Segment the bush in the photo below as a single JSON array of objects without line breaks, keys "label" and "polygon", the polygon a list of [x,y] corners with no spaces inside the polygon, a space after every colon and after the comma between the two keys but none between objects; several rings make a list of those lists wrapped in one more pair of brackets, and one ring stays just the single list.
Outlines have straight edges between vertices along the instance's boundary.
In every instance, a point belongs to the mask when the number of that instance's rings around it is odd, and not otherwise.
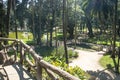
[{"label": "bush", "polygon": [[[59,58],[60,60],[64,58],[65,58],[64,49],[64,47],[59,47],[57,51],[57,52],[56,54],[56,50],[55,48],[51,54],[52,54],[52,56]],[[71,58],[77,58],[78,57],[78,53],[72,50],[68,50],[68,57]]]},{"label": "bush", "polygon": [[[48,62],[49,62],[53,65],[58,67],[63,70],[64,70],[73,75],[81,79],[81,80],[85,80],[88,79],[89,75],[83,71],[80,67],[77,66],[73,67],[70,66],[70,67],[66,64],[64,60],[60,60],[57,58],[53,56],[49,56],[51,57],[46,57],[43,59],[47,61]],[[63,80],[62,78],[61,80]]]},{"label": "bush", "polygon": [[66,71],[75,76],[81,79],[82,80],[88,79],[89,75],[83,71],[80,67],[76,66],[74,67],[70,67],[65,69],[65,71]]},{"label": "bush", "polygon": [[[88,74],[86,73],[82,70],[81,69],[81,68],[77,66],[75,67],[69,67],[65,62],[64,49],[63,47],[59,47],[58,50],[57,54],[56,55],[56,50],[53,50],[52,54],[51,52],[52,55],[48,57],[44,57],[44,60],[51,63],[53,65],[59,67],[59,68],[64,70],[73,75],[81,79],[82,80],[84,80],[88,78]],[[73,51],[74,50],[68,50],[68,52],[69,58],[78,57],[78,53]],[[62,78],[61,80],[63,80]]]}]

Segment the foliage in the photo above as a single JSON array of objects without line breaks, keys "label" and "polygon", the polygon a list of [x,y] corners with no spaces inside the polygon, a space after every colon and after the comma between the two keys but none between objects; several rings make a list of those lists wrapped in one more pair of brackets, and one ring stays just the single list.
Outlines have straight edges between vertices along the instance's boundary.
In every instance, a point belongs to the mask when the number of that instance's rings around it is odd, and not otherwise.
[{"label": "foliage", "polygon": [[82,80],[85,80],[89,78],[89,75],[83,71],[80,67],[77,66],[73,67],[69,66],[71,67],[66,67],[64,70],[68,72],[73,75],[77,76],[78,77]]},{"label": "foliage", "polygon": [[[64,59],[63,56],[62,52],[64,52],[63,49],[63,47],[60,47],[58,50],[58,54],[60,55],[54,55],[56,54],[55,51],[56,50],[50,51],[51,50],[51,49],[45,48],[44,47],[42,50],[43,52],[44,54],[44,50],[43,50],[44,48],[46,50],[47,49],[48,51],[49,52],[51,52],[52,55],[48,57],[46,57],[48,56],[44,57],[44,60],[50,63],[55,66],[59,67],[61,69],[66,71],[75,76],[81,78],[79,79],[84,80],[88,79],[89,75],[86,73],[81,69],[77,66],[73,67],[70,67],[66,64]],[[45,78],[48,80],[50,79],[44,69],[43,68],[43,73],[45,74],[42,74],[44,79]],[[30,55],[26,53],[27,54],[26,57],[27,58],[29,58],[32,63],[34,63],[34,59],[30,56],[32,55]],[[36,74],[34,70],[31,70],[31,72],[33,75],[34,77],[35,75]],[[73,55],[71,55],[72,54],[72,53],[71,49],[70,51],[67,52],[69,52],[72,57]],[[28,68],[28,65],[25,61],[24,63]],[[60,78],[60,80],[65,80],[61,78]],[[54,74],[57,76],[59,75]],[[76,55],[77,53],[74,55],[74,56]]]},{"label": "foliage", "polygon": [[[77,76],[78,77],[82,80],[86,79],[88,76],[85,72],[78,67],[77,66],[75,67],[68,67],[68,66],[65,62],[65,57],[64,59],[65,55],[64,57],[64,51],[63,47],[59,47],[58,50],[57,54],[56,55],[56,50],[53,50],[52,52],[52,56],[46,57],[48,56],[44,57],[45,62],[46,61],[49,62],[54,65],[68,72],[73,75]],[[69,58],[78,57],[78,53],[75,52],[71,50],[68,50],[68,52]]]},{"label": "foliage", "polygon": [[79,69],[81,68],[77,66],[73,67],[69,66],[66,64],[64,59],[60,60],[59,59],[52,56],[48,57],[45,57],[44,59],[49,62],[53,65],[59,67],[59,68],[64,70],[75,76],[80,78],[81,80],[85,80],[89,78],[89,75],[86,73],[81,69]]},{"label": "foliage", "polygon": [[114,64],[112,59],[110,55],[105,55],[99,60],[101,61],[99,61],[101,65],[105,68],[113,69],[111,68],[114,67]]},{"label": "foliage", "polygon": [[102,66],[106,68],[107,68],[107,65],[110,64],[112,66],[114,66],[112,59],[111,57],[110,59],[110,55],[105,55],[107,56],[103,56],[100,60],[101,61],[99,61]]},{"label": "foliage", "polygon": [[36,52],[40,55],[44,57],[49,56],[51,55],[54,48],[52,47],[45,46],[39,47],[41,46],[36,46],[35,49]]},{"label": "foliage", "polygon": [[[111,37],[111,35],[108,36],[107,34],[103,34],[101,35],[97,35],[92,38],[84,39],[83,42],[92,43],[102,45],[111,45],[111,40],[112,42]],[[120,45],[119,37],[115,37],[117,38],[116,42],[116,46],[119,47]]]},{"label": "foliage", "polygon": [[[57,54],[56,55],[56,50],[53,50],[51,54],[53,55],[48,57],[47,56],[45,57],[44,58],[45,61],[49,62],[54,65],[68,72],[73,75],[74,75],[78,77],[82,80],[85,80],[88,76],[85,72],[78,67],[77,66],[75,67],[69,67],[65,62],[64,49],[63,47],[59,47],[58,50]],[[68,50],[68,52],[69,58],[78,57],[78,53],[71,51],[73,50]]]},{"label": "foliage", "polygon": [[[53,50],[52,55],[57,58],[61,60],[65,57],[64,51],[64,47],[58,47],[57,52],[56,54],[56,49]],[[78,57],[78,53],[72,50],[68,50],[68,57],[70,58],[74,58]]]}]

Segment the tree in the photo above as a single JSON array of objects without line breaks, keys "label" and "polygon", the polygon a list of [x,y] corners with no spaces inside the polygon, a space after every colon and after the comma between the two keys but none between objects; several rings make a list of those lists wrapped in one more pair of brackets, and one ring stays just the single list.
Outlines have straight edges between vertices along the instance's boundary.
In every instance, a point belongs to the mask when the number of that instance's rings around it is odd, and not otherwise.
[{"label": "tree", "polygon": [[8,0],[7,5],[7,10],[6,23],[6,32],[5,37],[8,37],[9,33],[10,21],[10,12],[11,8],[12,0]]},{"label": "tree", "polygon": [[87,26],[90,33],[92,32],[92,24],[91,23],[92,19],[93,19],[97,18],[97,20],[98,18],[97,23],[101,23],[97,25],[100,25],[99,29],[101,30],[101,34],[103,29],[104,33],[107,28],[108,22],[112,23],[112,21],[111,21],[113,18],[113,12],[112,12],[114,9],[113,10],[114,6],[114,0],[84,0],[82,3],[82,7],[85,13],[86,17],[86,21],[88,24],[87,25],[91,24],[90,25],[90,26],[91,27]]},{"label": "tree", "polygon": [[75,1],[75,11],[74,15],[75,21],[75,35],[74,40],[75,38],[75,43],[74,47],[76,50],[76,44],[77,32],[77,27],[76,23],[77,25],[76,21],[77,23],[76,16],[76,0]]},{"label": "tree", "polygon": [[17,20],[16,17],[16,5],[17,1],[16,0],[12,0],[12,2],[13,6],[12,4],[14,15],[14,22],[13,20],[15,29],[16,36],[16,39],[18,39],[18,34],[16,21]]},{"label": "tree", "polygon": [[91,37],[93,37],[93,33],[91,21],[91,17],[90,12],[93,7],[92,5],[92,1],[90,0],[84,0],[82,4],[83,4],[82,7],[83,10],[85,15],[86,21],[85,19],[87,27],[89,32],[88,31],[88,36]]},{"label": "tree", "polygon": [[66,15],[66,0],[63,0],[63,32],[64,44],[64,49],[65,53],[66,63],[67,65],[69,63],[68,59],[68,55],[66,42],[66,24],[67,26],[66,21],[67,21],[66,18],[67,20]]},{"label": "tree", "polygon": [[[36,29],[37,33],[37,45],[38,43],[41,47],[42,43],[41,45],[42,41],[41,43],[42,30],[42,20],[41,22],[42,18],[42,6],[43,0],[39,0],[38,6],[39,8],[38,13],[37,13],[39,16],[38,21],[38,25],[36,25],[37,27],[37,31]],[[36,6],[37,9],[36,10],[38,9]],[[36,5],[37,5],[37,4],[36,3]]]},{"label": "tree", "polygon": [[51,0],[50,3],[51,7],[50,5],[51,9],[51,17],[52,19],[50,21],[50,47],[52,47],[52,36],[54,24],[55,18],[55,13],[54,4],[54,0]]},{"label": "tree", "polygon": [[111,56],[113,60],[115,66],[115,70],[118,74],[119,72],[119,55],[117,56],[118,58],[118,63],[116,62],[115,57],[115,53],[116,49],[115,51],[116,43],[116,31],[117,19],[118,21],[117,16],[118,16],[117,13],[118,4],[118,0],[115,0],[114,14],[113,23],[113,28],[112,26],[113,32],[112,36],[113,35],[112,49],[112,55]]},{"label": "tree", "polygon": [[4,26],[5,22],[4,20],[5,14],[5,10],[3,8],[3,3],[0,2],[0,37],[4,37],[3,36],[5,32],[5,24]]}]

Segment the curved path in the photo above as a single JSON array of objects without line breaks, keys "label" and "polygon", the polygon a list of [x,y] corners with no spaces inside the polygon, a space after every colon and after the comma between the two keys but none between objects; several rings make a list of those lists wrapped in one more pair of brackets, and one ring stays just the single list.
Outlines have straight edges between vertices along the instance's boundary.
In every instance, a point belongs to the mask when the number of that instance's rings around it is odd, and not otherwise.
[{"label": "curved path", "polygon": [[70,63],[70,66],[76,66],[77,65],[78,66],[92,76],[91,79],[88,80],[120,80],[120,78],[117,76],[113,74],[106,69],[101,66],[100,67],[99,61],[102,56],[103,56],[104,52],[100,51],[101,52],[94,51],[90,51],[78,50],[74,50],[79,53],[79,57],[76,59],[71,62],[73,63]]},{"label": "curved path", "polygon": [[93,52],[89,51],[77,50],[74,50],[79,53],[79,57],[77,59],[73,60],[73,62],[69,65],[73,65],[73,66],[77,65],[78,66],[85,71],[92,70],[92,71],[103,70],[104,68],[100,66],[98,62],[99,60],[102,56],[103,55],[99,53],[98,55],[98,52],[91,51]]}]

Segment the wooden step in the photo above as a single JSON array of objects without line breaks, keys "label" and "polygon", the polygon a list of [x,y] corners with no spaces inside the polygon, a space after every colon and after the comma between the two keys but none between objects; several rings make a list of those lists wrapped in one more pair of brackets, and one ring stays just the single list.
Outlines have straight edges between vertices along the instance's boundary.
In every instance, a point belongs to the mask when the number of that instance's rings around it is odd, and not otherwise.
[{"label": "wooden step", "polygon": [[29,74],[21,65],[14,64],[14,65],[5,66],[4,68],[7,74],[9,80],[36,80],[34,79],[33,79],[31,75],[30,76],[30,72]]}]

